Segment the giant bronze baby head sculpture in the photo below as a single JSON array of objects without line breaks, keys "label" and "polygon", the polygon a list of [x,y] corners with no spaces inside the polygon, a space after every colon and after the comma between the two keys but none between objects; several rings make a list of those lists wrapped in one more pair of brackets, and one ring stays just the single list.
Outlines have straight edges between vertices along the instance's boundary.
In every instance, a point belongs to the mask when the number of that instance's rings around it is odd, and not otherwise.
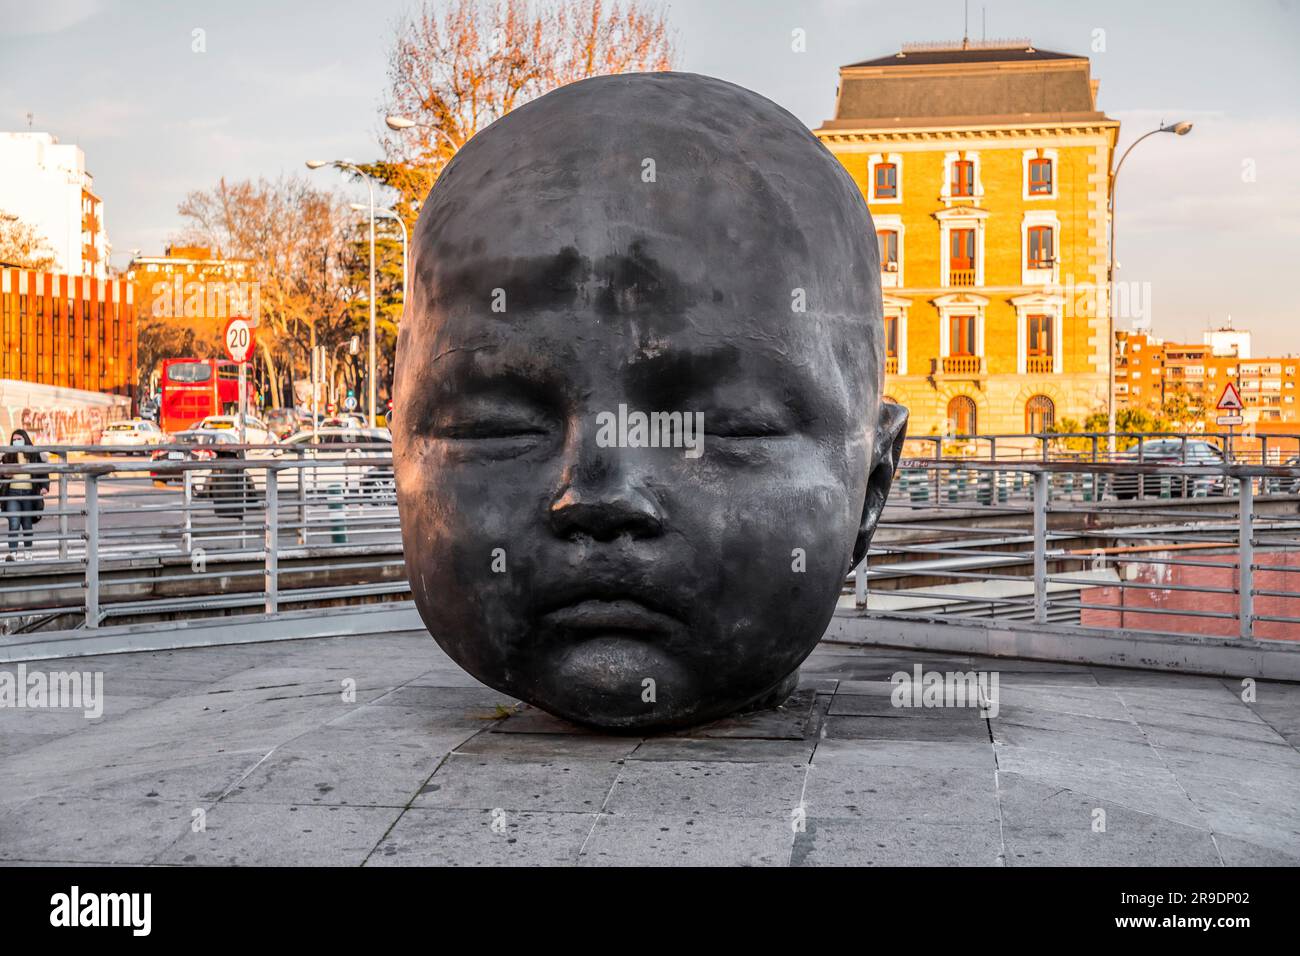
[{"label": "giant bronze baby head sculpture", "polygon": [[848,571],[864,554],[885,500],[904,433],[905,411],[881,402],[882,331],[877,240],[865,203],[846,171],[793,116],[763,97],[723,81],[689,74],[659,73],[597,77],[562,88],[515,110],[468,141],[431,190],[415,229],[412,287],[398,345],[394,437],[398,499],[409,580],[423,620],[444,650],[478,680],[567,719],[607,728],[680,727],[782,700],[829,622]]}]

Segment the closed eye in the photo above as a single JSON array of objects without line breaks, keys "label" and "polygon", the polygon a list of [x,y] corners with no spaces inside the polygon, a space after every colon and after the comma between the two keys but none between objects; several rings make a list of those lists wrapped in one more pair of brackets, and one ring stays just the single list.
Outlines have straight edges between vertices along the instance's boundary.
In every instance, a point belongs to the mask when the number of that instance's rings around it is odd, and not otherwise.
[{"label": "closed eye", "polygon": [[721,415],[712,415],[704,413],[705,433],[714,437],[737,439],[753,439],[781,437],[790,433],[783,423],[764,417]]},{"label": "closed eye", "polygon": [[434,437],[446,439],[467,441],[540,437],[549,434],[549,430],[537,423],[506,420],[475,420],[471,421],[457,421],[435,426],[430,432]]}]

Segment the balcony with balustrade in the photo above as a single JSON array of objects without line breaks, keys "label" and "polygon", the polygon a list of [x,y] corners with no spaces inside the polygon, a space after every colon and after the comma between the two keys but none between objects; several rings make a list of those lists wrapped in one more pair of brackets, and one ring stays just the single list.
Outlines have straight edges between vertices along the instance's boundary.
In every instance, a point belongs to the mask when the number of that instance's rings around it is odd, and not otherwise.
[{"label": "balcony with balustrade", "polygon": [[970,355],[950,355],[932,359],[931,378],[938,382],[944,380],[961,380],[982,382],[988,378],[986,359],[982,356]]},{"label": "balcony with balustrade", "polygon": [[1051,374],[1054,370],[1054,357],[1049,354],[1045,355],[1031,355],[1026,358],[1026,374]]},{"label": "balcony with balustrade", "polygon": [[948,287],[967,288],[976,286],[976,272],[975,268],[963,269],[950,268]]}]

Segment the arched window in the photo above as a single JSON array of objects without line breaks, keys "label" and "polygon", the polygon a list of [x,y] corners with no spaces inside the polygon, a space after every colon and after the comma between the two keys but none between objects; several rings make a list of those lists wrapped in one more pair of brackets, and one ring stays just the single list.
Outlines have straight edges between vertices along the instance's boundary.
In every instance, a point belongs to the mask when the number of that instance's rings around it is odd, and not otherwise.
[{"label": "arched window", "polygon": [[1026,404],[1026,434],[1041,434],[1046,432],[1053,426],[1055,410],[1053,401],[1047,396],[1039,394],[1031,397]]},{"label": "arched window", "polygon": [[977,410],[974,400],[967,396],[956,396],[948,403],[947,416],[955,435],[960,436],[968,436],[977,434]]}]

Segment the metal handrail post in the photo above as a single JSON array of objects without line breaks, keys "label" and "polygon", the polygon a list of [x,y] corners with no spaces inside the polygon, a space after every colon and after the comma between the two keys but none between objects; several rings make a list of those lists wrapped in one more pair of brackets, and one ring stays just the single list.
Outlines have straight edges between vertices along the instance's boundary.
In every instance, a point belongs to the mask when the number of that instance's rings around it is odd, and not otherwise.
[{"label": "metal handrail post", "polygon": [[86,539],[85,558],[85,610],[84,627],[94,629],[99,625],[99,526],[98,475],[92,472],[85,476],[85,535]]},{"label": "metal handrail post", "polygon": [[[991,475],[991,489],[992,499],[991,503],[996,504],[998,500],[1000,485],[1000,473],[995,469]],[[996,463],[997,459],[997,442],[996,438],[990,438],[990,460]]]},{"label": "metal handrail post", "polygon": [[1033,562],[1034,624],[1043,624],[1047,623],[1047,562],[1046,555],[1047,533],[1047,514],[1050,474],[1046,472],[1036,472],[1033,477]]},{"label": "metal handrail post", "polygon": [[266,470],[266,504],[264,514],[264,545],[265,551],[264,574],[265,612],[270,615],[278,612],[278,493],[277,470],[270,466]]},{"label": "metal handrail post", "polygon": [[1240,638],[1253,639],[1253,564],[1254,552],[1253,529],[1253,502],[1254,496],[1253,479],[1244,476],[1239,482],[1239,571],[1238,576],[1239,608],[1238,613]]},{"label": "metal handrail post", "polygon": [[186,554],[191,553],[193,541],[192,537],[193,525],[192,521],[193,509],[193,479],[191,470],[184,470],[182,474],[183,496],[183,523],[182,546]]},{"label": "metal handrail post", "polygon": [[858,609],[865,609],[867,602],[867,569],[868,559],[865,554],[862,560],[855,571],[855,604]]},{"label": "metal handrail post", "polygon": [[[299,545],[306,546],[308,542],[307,521],[307,483],[305,479],[305,469],[301,466],[296,469],[295,480],[297,503],[297,541]],[[305,456],[305,450],[300,445],[295,451],[297,460],[301,462]],[[313,429],[316,427],[313,421]],[[313,438],[317,437],[313,432]]]},{"label": "metal handrail post", "polygon": [[[67,484],[70,476],[66,473],[60,472],[57,477],[57,497],[59,513],[59,558],[63,560],[68,558],[68,535],[69,531],[68,510],[68,495]],[[67,465],[67,454],[63,453],[63,463]]]}]

